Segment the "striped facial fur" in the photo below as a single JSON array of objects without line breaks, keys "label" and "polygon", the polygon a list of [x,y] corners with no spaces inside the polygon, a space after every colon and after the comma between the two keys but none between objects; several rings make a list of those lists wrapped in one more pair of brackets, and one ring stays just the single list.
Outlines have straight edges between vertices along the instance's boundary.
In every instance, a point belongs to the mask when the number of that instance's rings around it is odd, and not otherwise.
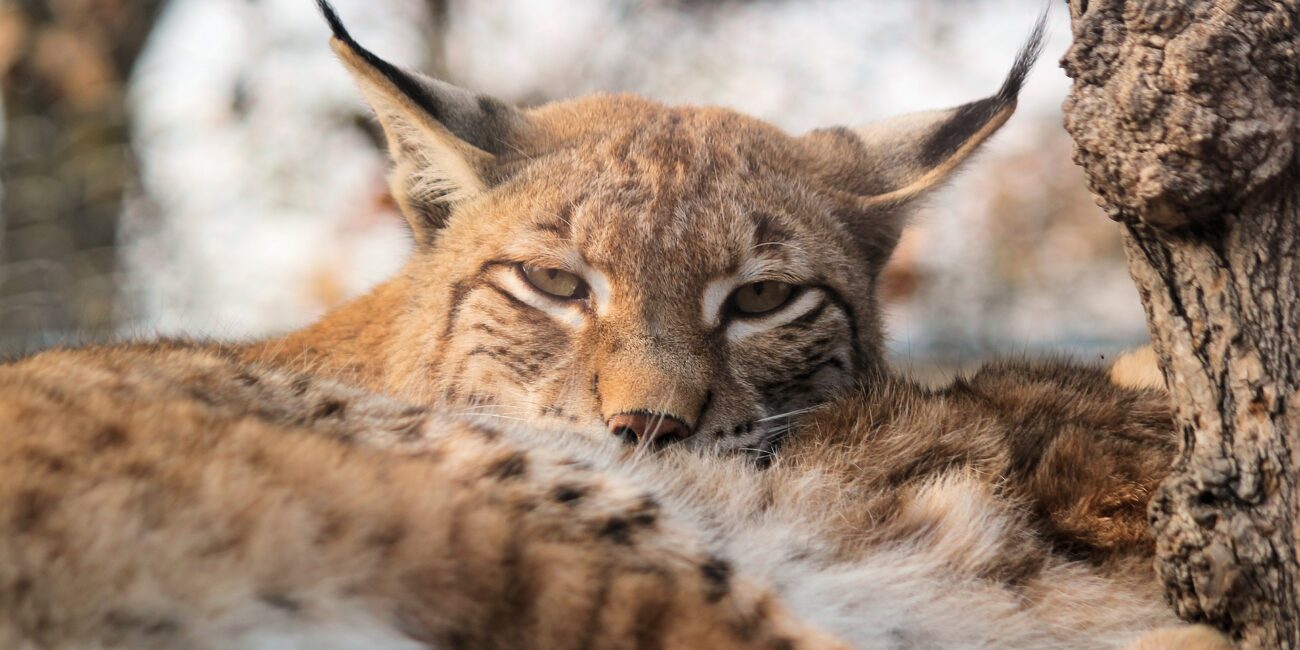
[{"label": "striped facial fur", "polygon": [[646,415],[648,431],[618,431],[632,441],[682,439],[732,447],[763,448],[788,425],[786,414],[826,400],[879,360],[870,274],[835,218],[836,202],[809,192],[780,171],[763,137],[738,141],[725,135],[756,126],[729,112],[668,109],[635,99],[615,98],[614,113],[636,116],[593,137],[532,160],[505,186],[464,203],[442,233],[440,243],[416,263],[424,276],[450,279],[445,293],[428,292],[412,313],[427,316],[438,337],[428,370],[400,378],[404,392],[433,390],[425,399],[472,403],[510,417],[552,416],[603,427],[621,415]]},{"label": "striped facial fur", "polygon": [[[556,418],[643,445],[682,440],[693,446],[770,451],[788,429],[790,417],[857,384],[870,384],[884,370],[877,280],[915,201],[940,183],[1006,120],[1038,44],[1031,40],[999,94],[958,108],[907,116],[857,129],[831,127],[795,137],[763,122],[726,109],[668,106],[634,96],[594,96],[522,109],[396,68],[363,48],[333,19],[335,50],[355,77],[385,130],[395,166],[390,182],[419,246],[402,275],[352,308],[339,311],[305,335],[312,340],[384,340],[384,358],[355,359],[350,369],[402,398],[513,419]],[[383,303],[405,303],[397,322],[366,323],[366,313]]]}]

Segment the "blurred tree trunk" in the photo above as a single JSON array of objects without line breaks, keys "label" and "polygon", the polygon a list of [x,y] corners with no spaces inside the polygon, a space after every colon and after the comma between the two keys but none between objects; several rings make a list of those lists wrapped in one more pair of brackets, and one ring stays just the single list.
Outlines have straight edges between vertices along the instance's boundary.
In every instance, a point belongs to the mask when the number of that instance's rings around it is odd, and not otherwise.
[{"label": "blurred tree trunk", "polygon": [[3,100],[5,136],[0,158],[0,221],[0,344],[29,343],[36,334],[85,332],[102,333],[112,328],[114,313],[115,236],[123,194],[136,180],[134,158],[130,149],[124,100],[127,78],[162,7],[163,0],[1,0],[0,5],[0,90]]},{"label": "blurred tree trunk", "polygon": [[1065,105],[1066,123],[1099,204],[1122,225],[1132,275],[1142,297],[1156,350],[1170,388],[1184,447],[1175,470],[1153,499],[1150,512],[1157,543],[1157,570],[1178,613],[1186,619],[1209,622],[1232,634],[1245,648],[1300,648],[1300,565],[1296,564],[1300,501],[1296,492],[1300,449],[1300,121],[1300,2],[1255,0],[1071,0],[1074,43],[1062,62],[1075,83]]},{"label": "blurred tree trunk", "polygon": [[430,18],[430,22],[427,32],[427,40],[429,44],[429,60],[425,70],[437,78],[446,79],[448,74],[445,39],[449,24],[450,11],[449,0],[425,0]]}]

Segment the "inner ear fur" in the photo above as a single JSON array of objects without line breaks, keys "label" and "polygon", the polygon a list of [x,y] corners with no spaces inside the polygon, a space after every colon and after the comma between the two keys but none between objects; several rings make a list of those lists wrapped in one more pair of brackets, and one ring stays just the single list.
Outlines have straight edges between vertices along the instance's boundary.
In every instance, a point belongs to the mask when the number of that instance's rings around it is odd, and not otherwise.
[{"label": "inner ear fur", "polygon": [[366,101],[372,107],[384,131],[393,165],[389,180],[392,193],[411,226],[418,243],[428,244],[447,219],[454,204],[483,192],[496,182],[500,167],[498,158],[512,148],[526,127],[525,115],[507,103],[396,67],[360,45],[346,29],[331,5],[325,0],[317,2],[332,31],[331,47],[356,81]]}]

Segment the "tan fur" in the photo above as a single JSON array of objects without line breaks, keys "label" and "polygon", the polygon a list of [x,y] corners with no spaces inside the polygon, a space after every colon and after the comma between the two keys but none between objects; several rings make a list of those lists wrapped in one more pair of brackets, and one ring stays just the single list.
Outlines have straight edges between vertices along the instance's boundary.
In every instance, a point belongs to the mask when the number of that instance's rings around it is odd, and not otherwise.
[{"label": "tan fur", "polygon": [[[644,413],[677,418],[694,434],[687,443],[696,447],[763,448],[779,435],[779,415],[813,406],[885,370],[877,281],[915,200],[937,187],[1010,117],[1020,82],[1036,54],[1041,30],[1029,42],[998,95],[948,110],[921,113],[860,128],[830,128],[796,136],[734,111],[711,107],[670,106],[631,95],[597,95],[522,109],[396,68],[362,48],[335,20],[333,48],[354,76],[386,132],[394,164],[390,183],[420,245],[398,279],[364,299],[338,310],[307,330],[249,348],[246,359],[301,364],[405,399],[515,418],[558,417],[575,424],[601,426],[620,414]],[[766,318],[741,318],[727,311],[727,296],[744,283],[778,280],[803,288],[787,310]],[[518,272],[523,264],[560,269],[582,277],[593,290],[586,300],[565,304],[528,287]]]},{"label": "tan fur", "polygon": [[1231,650],[1234,646],[1224,635],[1210,627],[1202,625],[1163,629],[1145,636],[1127,648],[1127,650]]},{"label": "tan fur", "polygon": [[[796,612],[818,619],[793,586],[764,587],[784,569],[762,569],[771,554],[799,553],[795,572],[849,573],[899,548],[944,568],[927,579],[950,582],[941,595],[1021,604],[995,615],[1041,619],[1044,629],[1007,619],[1008,647],[1106,647],[1172,621],[1151,580],[1146,530],[1118,522],[1140,520],[1147,487],[1162,474],[1173,451],[1159,397],[1111,386],[1102,372],[1058,364],[996,366],[937,392],[895,379],[824,408],[802,424],[766,471],[741,458],[711,458],[677,447],[660,456],[626,456],[618,443],[595,444],[578,431],[512,431],[455,421],[317,377],[238,361],[233,350],[176,344],[49,352],[0,370],[0,640],[8,647],[233,647],[265,628],[390,629],[412,643],[480,647],[577,647],[596,637],[604,646],[635,638],[654,647],[839,647],[807,624],[791,619],[782,600],[794,596]],[[1015,433],[1060,420],[1075,423],[1048,440]],[[861,637],[885,630],[834,627],[830,631]],[[748,550],[753,534],[778,536],[760,549]],[[1099,498],[1135,495],[1092,509]]]},{"label": "tan fur", "polygon": [[[738,579],[722,595],[702,568],[712,557],[688,531],[665,517],[643,491],[554,455],[517,449],[491,430],[429,417],[424,409],[407,407],[316,379],[233,363],[220,353],[167,347],[52,352],[0,370],[0,432],[0,646],[7,648],[165,647],[174,648],[234,648],[247,627],[348,625],[371,616],[430,647],[577,648],[598,633],[601,646],[637,640],[665,647],[779,647],[781,639],[798,638],[798,647],[838,647],[782,613],[771,592]],[[351,445],[362,436],[404,450],[396,455]],[[581,490],[581,498],[566,498],[564,490]]]},{"label": "tan fur", "polygon": [[[749,430],[764,417],[807,406],[851,384],[852,376],[880,369],[879,319],[870,272],[843,225],[827,218],[837,210],[854,209],[851,201],[835,204],[836,192],[813,192],[815,179],[801,179],[820,149],[816,140],[805,143],[745,117],[717,109],[673,109],[634,97],[598,97],[539,109],[531,117],[535,129],[561,141],[534,145],[559,151],[513,162],[521,167],[505,189],[462,201],[433,249],[422,249],[403,271],[401,285],[421,287],[400,297],[394,316],[377,318],[372,298],[340,310],[306,332],[257,347],[249,358],[302,359],[376,381],[368,385],[417,402],[495,404],[511,418],[559,413],[575,422],[600,424],[617,413],[641,410],[674,414],[700,432],[696,440],[742,447],[757,439]],[[744,346],[720,344],[699,309],[705,286],[758,256],[836,292],[847,310],[832,303],[807,329],[755,334]],[[613,289],[607,315],[574,331],[501,294],[512,261],[545,261],[560,267],[571,251],[606,276]],[[756,215],[765,215],[786,237],[768,246],[760,242]],[[386,354],[351,343],[359,339],[387,339]],[[799,379],[811,365],[828,364],[816,376]],[[653,251],[655,265],[642,264],[643,251]],[[858,331],[856,348],[849,334]]]},{"label": "tan fur", "polygon": [[[997,97],[910,123],[905,138],[832,129],[797,137],[723,108],[670,107],[632,96],[598,96],[521,110],[394,69],[362,50],[331,15],[337,48],[384,124],[396,165],[392,185],[420,246],[399,276],[299,333],[247,346],[171,342],[48,352],[0,367],[0,647],[31,648],[622,648],[1088,648],[1214,646],[1214,633],[1179,626],[1153,579],[1145,502],[1170,465],[1175,445],[1163,392],[1117,387],[1103,370],[1054,361],[996,363],[934,390],[887,373],[874,283],[905,219],[903,202],[958,165],[1005,120],[1026,60]],[[732,321],[718,311],[730,284],[775,278],[805,287],[787,320]],[[646,412],[677,417],[695,432],[688,442],[656,452],[617,441],[604,428],[613,414]],[[587,279],[593,291],[582,304],[551,301],[522,285],[518,264],[570,270]]]},{"label": "tan fur", "polygon": [[1160,369],[1156,355],[1152,346],[1148,345],[1123,354],[1112,366],[1110,373],[1111,380],[1118,385],[1136,388],[1151,388],[1162,389],[1166,386],[1163,374]]}]

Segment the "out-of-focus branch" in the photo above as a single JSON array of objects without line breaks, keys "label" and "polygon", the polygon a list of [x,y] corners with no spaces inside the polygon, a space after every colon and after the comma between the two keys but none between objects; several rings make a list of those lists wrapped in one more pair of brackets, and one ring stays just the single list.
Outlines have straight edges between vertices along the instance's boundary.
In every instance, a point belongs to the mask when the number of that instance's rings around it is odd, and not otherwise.
[{"label": "out-of-focus branch", "polygon": [[115,235],[123,195],[136,179],[134,158],[130,150],[124,100],[126,81],[164,2],[160,0],[11,0],[0,8],[0,92],[3,98],[6,137],[0,155],[0,219],[0,346],[28,343],[38,334],[99,333],[109,330],[114,322]]}]

